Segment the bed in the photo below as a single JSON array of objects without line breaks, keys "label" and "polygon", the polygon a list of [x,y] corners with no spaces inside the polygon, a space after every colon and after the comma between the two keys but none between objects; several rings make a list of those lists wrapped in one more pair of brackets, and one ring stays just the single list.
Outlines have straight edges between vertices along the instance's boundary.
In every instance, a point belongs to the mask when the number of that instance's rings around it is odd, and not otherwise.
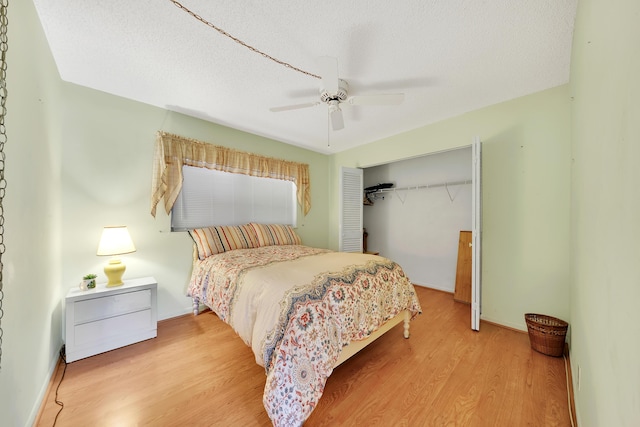
[{"label": "bed", "polygon": [[415,290],[399,265],[391,260],[375,255],[337,252],[302,245],[300,239],[290,226],[267,224],[247,224],[240,226],[223,226],[189,230],[195,242],[194,263],[188,291],[193,300],[195,315],[199,312],[200,305],[204,304],[230,325],[253,351],[258,364],[265,368],[267,378],[263,396],[264,407],[275,426],[301,425],[313,411],[322,394],[326,381],[333,369],[373,340],[399,323],[404,322],[404,337],[409,337],[409,321],[421,311]]}]

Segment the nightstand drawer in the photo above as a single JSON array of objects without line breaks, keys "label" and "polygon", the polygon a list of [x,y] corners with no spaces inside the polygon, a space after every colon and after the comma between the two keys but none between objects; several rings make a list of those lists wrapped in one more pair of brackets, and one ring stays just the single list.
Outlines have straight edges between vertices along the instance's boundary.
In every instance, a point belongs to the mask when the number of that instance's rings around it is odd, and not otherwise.
[{"label": "nightstand drawer", "polygon": [[117,316],[124,314],[147,309],[151,307],[151,289],[143,290],[107,296],[88,300],[75,302],[75,318],[74,320],[76,325]]},{"label": "nightstand drawer", "polygon": [[103,342],[109,342],[109,340],[127,333],[134,333],[141,329],[149,329],[157,327],[153,322],[151,309],[146,310],[140,311],[87,323],[77,325],[73,330],[75,347],[81,348],[85,346]]}]

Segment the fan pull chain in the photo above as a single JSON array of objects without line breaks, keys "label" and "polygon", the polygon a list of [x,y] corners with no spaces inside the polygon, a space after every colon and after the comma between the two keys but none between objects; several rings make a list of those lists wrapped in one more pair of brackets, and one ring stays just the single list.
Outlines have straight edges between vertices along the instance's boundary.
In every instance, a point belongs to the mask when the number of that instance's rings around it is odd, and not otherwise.
[{"label": "fan pull chain", "polygon": [[309,76],[318,79],[322,78],[318,75],[314,74],[296,67],[286,62],[273,57],[248,44],[206,20],[186,7],[176,0],[168,0],[171,2],[177,7],[189,14],[197,20],[219,32],[221,34],[229,38],[252,51],[261,55],[265,58],[284,66],[285,67]]}]

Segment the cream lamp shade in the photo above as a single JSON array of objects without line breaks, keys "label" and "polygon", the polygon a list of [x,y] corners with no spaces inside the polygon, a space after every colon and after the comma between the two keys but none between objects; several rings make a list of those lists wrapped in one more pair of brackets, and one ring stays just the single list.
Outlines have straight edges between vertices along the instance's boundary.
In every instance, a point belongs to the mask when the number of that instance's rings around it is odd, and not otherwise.
[{"label": "cream lamp shade", "polygon": [[97,251],[97,256],[114,256],[105,267],[104,272],[108,279],[107,287],[121,286],[123,284],[122,277],[126,267],[117,256],[120,255],[135,252],[136,250],[126,226],[111,226],[104,227]]}]

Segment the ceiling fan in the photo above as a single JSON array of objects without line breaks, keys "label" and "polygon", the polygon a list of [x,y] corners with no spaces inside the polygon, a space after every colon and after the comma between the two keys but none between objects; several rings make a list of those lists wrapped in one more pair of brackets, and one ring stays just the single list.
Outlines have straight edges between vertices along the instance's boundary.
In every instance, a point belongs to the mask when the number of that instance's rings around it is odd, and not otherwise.
[{"label": "ceiling fan", "polygon": [[346,81],[338,77],[338,68],[337,59],[332,57],[325,56],[319,58],[318,61],[322,86],[319,91],[320,97],[319,101],[269,108],[273,112],[279,112],[312,107],[325,103],[328,107],[329,119],[333,130],[339,130],[344,128],[344,121],[341,106],[362,105],[398,105],[402,103],[404,99],[404,93],[349,96],[349,87]]}]

